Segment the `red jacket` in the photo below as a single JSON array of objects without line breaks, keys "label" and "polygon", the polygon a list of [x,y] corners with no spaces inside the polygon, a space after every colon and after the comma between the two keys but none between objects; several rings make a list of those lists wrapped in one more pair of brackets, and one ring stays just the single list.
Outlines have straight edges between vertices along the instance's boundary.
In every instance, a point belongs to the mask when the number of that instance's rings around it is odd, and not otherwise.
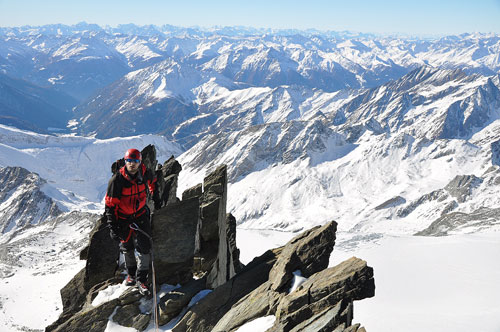
[{"label": "red jacket", "polygon": [[147,199],[148,191],[154,196],[157,195],[156,188],[156,176],[151,171],[147,170],[144,164],[142,164],[134,179],[131,177],[124,166],[116,173],[112,177],[109,182],[105,199],[105,211],[108,218],[114,220],[135,218],[145,213],[145,208]]}]

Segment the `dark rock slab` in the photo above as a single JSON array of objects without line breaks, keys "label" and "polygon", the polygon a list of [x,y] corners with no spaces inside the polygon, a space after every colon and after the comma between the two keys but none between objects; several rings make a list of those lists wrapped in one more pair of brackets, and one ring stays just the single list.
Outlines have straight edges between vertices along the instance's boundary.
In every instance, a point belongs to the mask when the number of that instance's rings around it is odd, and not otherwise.
[{"label": "dark rock slab", "polygon": [[230,310],[233,305],[246,295],[254,290],[267,281],[269,272],[276,261],[276,257],[281,252],[280,248],[273,251],[269,250],[261,256],[255,259],[242,269],[238,275],[216,289],[201,300],[196,305],[189,309],[185,315],[173,329],[172,332],[210,332],[221,318]]},{"label": "dark rock slab", "polygon": [[155,212],[153,219],[153,235],[155,266],[157,283],[182,284],[192,279],[192,269],[196,246],[199,217],[199,201],[195,198],[177,202],[168,205]]},{"label": "dark rock slab", "polygon": [[344,331],[345,327],[351,324],[352,320],[352,303],[344,300],[342,300],[332,307],[327,308],[321,312],[302,322],[291,329],[281,326],[271,330],[276,332],[280,331],[301,332],[328,332],[339,329],[340,331]]},{"label": "dark rock slab", "polygon": [[202,279],[193,279],[185,285],[179,288],[173,290],[161,297],[159,304],[159,322],[161,326],[167,323],[172,319],[179,315],[182,311],[189,303],[194,296],[201,291],[206,288],[206,279],[204,278]]},{"label": "dark rock slab", "polygon": [[337,227],[337,223],[333,221],[322,226],[318,226],[306,231],[288,242],[285,246],[283,251],[279,257],[268,278],[272,284],[272,289],[278,291],[282,291],[290,286],[294,271],[301,270],[303,277],[308,277],[315,273],[324,269],[328,266],[330,254],[332,252],[335,242],[335,235]]},{"label": "dark rock slab", "polygon": [[116,271],[118,266],[119,253],[118,242],[111,239],[109,233],[109,229],[107,225],[106,217],[103,215],[90,235],[89,245],[87,251],[87,257],[85,279],[85,288],[88,290],[95,285],[99,283],[114,277]]},{"label": "dark rock slab", "polygon": [[[342,301],[349,303],[355,300],[360,300],[366,298],[373,297],[375,293],[375,286],[373,276],[373,269],[366,264],[363,260],[354,257],[345,261],[334,267],[322,271],[315,274],[301,285],[298,289],[284,297],[278,306],[276,314],[277,320],[275,324],[277,328],[276,331],[289,331],[327,309],[335,306]],[[346,321],[346,327],[352,324],[350,321]]]},{"label": "dark rock slab", "polygon": [[375,207],[375,210],[380,210],[388,208],[390,208],[401,205],[406,203],[406,199],[400,196],[396,196]]},{"label": "dark rock slab", "polygon": [[203,188],[201,183],[189,188],[182,193],[182,200],[188,199],[196,197],[199,198],[202,196],[203,192]]},{"label": "dark rock slab", "polygon": [[265,282],[249,294],[245,296],[232,307],[217,323],[212,330],[212,332],[222,332],[236,329],[248,322],[257,318],[275,314],[277,306],[285,295],[284,293],[280,293],[273,290],[271,283]]},{"label": "dark rock slab", "polygon": [[56,332],[104,332],[106,328],[109,318],[119,304],[119,300],[115,299],[99,306],[86,311],[81,312],[73,316],[64,323],[52,331]]},{"label": "dark rock slab", "polygon": [[[303,233],[288,242],[281,250],[274,265],[271,270],[267,281],[237,302],[217,323],[212,332],[218,332],[229,331],[238,327],[256,318],[276,313],[278,306],[288,294],[289,286],[289,281],[293,278],[293,272],[299,269],[304,269],[307,273],[312,274],[321,270],[328,266],[329,257],[334,245],[336,228],[337,223],[333,221],[323,226],[319,226]],[[276,287],[277,281],[288,285],[288,287]],[[233,279],[238,279],[239,273]],[[314,259],[315,264],[311,263]]]}]

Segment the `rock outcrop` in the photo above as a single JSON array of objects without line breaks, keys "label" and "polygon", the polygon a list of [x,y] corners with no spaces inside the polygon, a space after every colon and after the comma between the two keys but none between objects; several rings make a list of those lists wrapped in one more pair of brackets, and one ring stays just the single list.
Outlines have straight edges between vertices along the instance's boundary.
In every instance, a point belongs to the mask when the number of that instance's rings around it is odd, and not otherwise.
[{"label": "rock outcrop", "polygon": [[[173,332],[190,332],[199,331],[226,332],[235,331],[244,324],[257,318],[270,315],[276,315],[276,322],[269,331],[332,331],[336,329],[340,331],[350,327],[352,322],[352,301],[374,296],[374,288],[373,269],[367,266],[365,262],[356,258],[352,258],[334,267],[326,269],[335,241],[336,222],[331,222],[323,226],[314,228],[294,238],[283,247],[268,252],[253,261],[226,283],[216,289],[190,309],[174,328]],[[294,275],[298,269],[309,279],[295,291],[290,292]]]},{"label": "rock outcrop", "polygon": [[179,284],[183,284],[192,279],[192,269],[198,240],[197,235],[199,220],[199,201],[195,198],[189,199],[169,204],[154,213],[152,220],[153,230],[153,244],[154,262],[156,270],[157,283]]},{"label": "rock outcrop", "polygon": [[468,197],[472,194],[473,189],[477,188],[483,181],[482,179],[477,177],[473,175],[458,175],[446,185],[445,190],[460,203],[462,203],[466,201]]},{"label": "rock outcrop", "polygon": [[[221,166],[213,173],[204,179],[203,187],[204,191],[200,199],[201,216],[200,233],[200,244],[199,269],[203,271],[214,265],[216,270],[211,274],[209,282],[215,285],[221,281],[217,281],[217,269],[224,269],[223,262],[216,262],[217,254],[219,253],[219,240],[221,235],[226,227],[226,220],[227,178],[227,167]],[[218,274],[221,278],[227,280],[226,276],[222,276],[222,273]],[[220,248],[222,252],[225,248]],[[221,243],[223,247],[225,243]]]},{"label": "rock outcrop", "polygon": [[477,231],[483,229],[487,229],[499,224],[500,218],[500,208],[491,208],[483,207],[469,213],[461,212],[453,212],[445,214],[433,222],[426,228],[414,234],[420,236],[443,236],[448,235],[454,232],[460,232],[462,233],[467,232],[467,229]]},{"label": "rock outcrop", "polygon": [[[155,171],[161,178],[158,182],[162,195],[163,207],[155,211],[152,218],[154,263],[157,285],[166,284],[179,285],[160,297],[158,303],[160,325],[175,322],[174,332],[234,331],[247,322],[263,316],[276,315],[276,322],[269,331],[364,331],[357,325],[352,326],[352,301],[374,296],[373,270],[362,260],[354,258],[328,269],[329,257],[334,248],[337,225],[334,221],[303,232],[282,247],[268,251],[245,266],[239,262],[239,251],[236,245],[236,218],[226,212],[227,190],[227,167],[221,166],[207,176],[203,183],[187,190],[182,195],[182,200],[172,196],[181,166],[172,158]],[[131,327],[139,331],[145,330],[151,319],[153,300],[141,297],[136,288],[129,288],[118,298],[103,302],[97,300],[100,291],[114,287],[123,280],[117,243],[111,240],[103,215],[90,235],[89,245],[81,254],[81,258],[87,260],[86,265],[61,292],[64,306],[62,316],[45,331],[63,332],[90,331],[97,332],[105,330],[109,320],[125,327]],[[153,160],[156,150],[149,148],[143,152],[148,167],[158,168]],[[307,279],[300,287],[291,291],[295,276],[298,272]],[[119,163],[112,168],[118,169]]]}]

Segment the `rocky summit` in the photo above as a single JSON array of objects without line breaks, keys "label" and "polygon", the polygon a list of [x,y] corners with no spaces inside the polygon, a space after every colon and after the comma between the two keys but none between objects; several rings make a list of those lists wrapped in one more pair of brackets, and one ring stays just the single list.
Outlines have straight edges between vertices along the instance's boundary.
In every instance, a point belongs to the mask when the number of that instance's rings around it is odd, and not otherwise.
[{"label": "rocky summit", "polygon": [[[239,251],[236,245],[236,219],[226,211],[228,168],[223,164],[206,176],[203,183],[189,189],[182,194],[182,200],[175,197],[177,178],[182,167],[173,157],[162,165],[156,163],[155,146],[149,146],[142,151],[147,166],[156,171],[161,188],[162,207],[153,214],[154,263],[156,274],[156,285],[178,285],[158,297],[159,325],[169,324],[175,332],[233,331],[256,318],[274,315],[276,320],[268,332],[289,331],[338,331],[361,332],[365,330],[358,324],[353,325],[353,301],[375,296],[374,270],[363,260],[353,257],[334,267],[327,268],[335,244],[337,225],[335,221],[307,230],[295,237],[282,247],[269,250],[244,266],[239,260]],[[81,259],[86,259],[86,265],[61,291],[63,311],[58,320],[46,328],[45,332],[104,332],[110,319],[118,325],[144,331],[151,322],[153,300],[143,298],[135,288],[127,288],[119,297],[103,302],[94,302],[99,292],[122,282],[123,266],[119,265],[118,244],[110,239],[105,219],[101,216],[90,235],[88,246],[81,252]],[[299,285],[294,281],[299,273],[304,283]],[[116,171],[118,163],[111,167]]]}]

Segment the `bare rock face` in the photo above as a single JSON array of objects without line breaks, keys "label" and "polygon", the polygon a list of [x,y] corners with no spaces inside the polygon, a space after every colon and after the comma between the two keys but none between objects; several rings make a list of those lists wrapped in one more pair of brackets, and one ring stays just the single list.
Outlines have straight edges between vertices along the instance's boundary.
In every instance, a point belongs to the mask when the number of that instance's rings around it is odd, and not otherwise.
[{"label": "bare rock face", "polygon": [[230,310],[233,305],[246,295],[254,290],[267,281],[269,273],[282,249],[276,249],[272,251],[270,250],[254,260],[244,267],[241,272],[224,284],[220,286],[213,291],[191,308],[173,329],[174,332],[210,332],[221,318]]},{"label": "bare rock face", "polygon": [[477,177],[473,175],[458,175],[451,181],[449,182],[445,188],[449,193],[452,196],[460,203],[464,203],[471,194],[473,189],[479,186],[483,181],[482,179]]},{"label": "bare rock face", "polygon": [[459,230],[462,228],[470,228],[472,227],[478,230],[484,228],[486,229],[494,225],[498,225],[500,218],[500,208],[491,208],[483,207],[469,213],[459,212],[453,212],[444,214],[433,222],[425,229],[414,234],[420,236],[444,236],[454,231]]},{"label": "bare rock face", "polygon": [[[221,262],[215,262],[218,255],[225,249],[219,247],[219,237],[224,231],[226,227],[225,219],[226,215],[227,187],[227,167],[223,165],[217,168],[214,172],[210,174],[204,179],[203,188],[203,193],[200,199],[201,218],[200,237],[200,270],[210,270],[215,264],[216,269],[223,268]],[[217,281],[218,276],[215,270],[210,278],[209,283],[215,287],[222,281]],[[223,277],[219,274],[222,279],[227,280],[225,276]]]},{"label": "bare rock face", "polygon": [[[366,261],[353,257],[334,267],[326,269],[313,275],[296,290],[283,298],[278,307],[276,313],[277,319],[272,331],[311,331],[311,325],[318,327],[320,316],[321,318],[321,329],[335,330],[340,324],[344,329],[352,324],[352,301],[374,296],[375,287],[372,268],[367,266]],[[338,308],[327,315],[324,311]],[[344,311],[349,314],[343,315]]]},{"label": "bare rock face", "polygon": [[[214,332],[233,331],[247,322],[263,316],[276,315],[277,321],[272,331],[290,331],[293,327],[299,332],[302,325],[310,331],[318,326],[316,320],[321,318],[326,331],[332,331],[332,325],[350,327],[352,318],[352,301],[373,296],[374,292],[373,270],[364,261],[354,258],[345,262],[334,268],[326,269],[335,242],[336,222],[333,221],[325,225],[316,227],[301,234],[290,241],[283,247],[266,253],[249,264],[226,283],[220,286],[189,310],[173,331],[210,331]],[[293,273],[297,269],[310,278],[300,288],[289,294]]]},{"label": "bare rock face", "polygon": [[323,226],[318,226],[305,232],[291,240],[284,248],[268,278],[272,284],[272,290],[281,291],[285,287],[290,287],[290,283],[293,277],[293,272],[299,269],[306,278],[319,271],[320,271],[328,266],[329,258],[335,243],[335,237],[337,226],[336,222],[331,222]]},{"label": "bare rock face", "polygon": [[[212,330],[213,332],[232,331],[236,329],[247,322],[263,316],[276,315],[276,322],[271,331],[306,331],[313,331],[321,325],[328,331],[333,331],[332,326],[336,327],[344,323],[346,327],[351,325],[352,315],[348,315],[351,301],[374,295],[373,270],[366,266],[366,262],[356,259],[349,260],[336,267],[327,269],[328,259],[333,249],[337,223],[333,222],[317,227],[305,232],[288,242],[281,250],[274,265],[270,271],[268,280],[242,298],[219,320]],[[294,292],[289,293],[293,273],[299,269],[304,275],[308,275],[309,279]]]},{"label": "bare rock face", "polygon": [[153,239],[154,261],[156,272],[157,283],[183,284],[192,279],[192,268],[194,259],[197,240],[197,233],[199,221],[199,201],[195,198],[190,199],[173,203],[166,206],[155,212],[153,219]]}]

